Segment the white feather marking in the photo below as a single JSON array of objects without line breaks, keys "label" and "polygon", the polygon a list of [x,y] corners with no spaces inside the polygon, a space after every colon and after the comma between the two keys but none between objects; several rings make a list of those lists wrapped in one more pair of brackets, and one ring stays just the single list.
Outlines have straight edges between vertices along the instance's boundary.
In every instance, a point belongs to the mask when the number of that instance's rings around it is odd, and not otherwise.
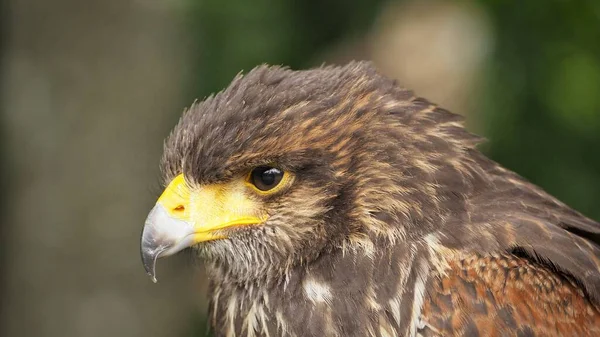
[{"label": "white feather marking", "polygon": [[244,319],[242,327],[242,330],[246,330],[247,334],[247,337],[256,337],[256,334],[258,326],[257,307],[257,303],[253,302]]},{"label": "white feather marking", "polygon": [[445,275],[446,271],[450,268],[447,259],[451,258],[452,256],[456,255],[456,251],[448,248],[442,245],[440,241],[439,235],[443,235],[440,233],[432,233],[425,236],[424,239],[426,246],[428,247],[431,258],[431,264],[437,273],[441,275]]},{"label": "white feather marking", "polygon": [[278,328],[282,337],[288,334],[288,327],[286,322],[283,317],[283,315],[281,312],[277,311],[275,315],[277,323]]},{"label": "white feather marking", "polygon": [[379,336],[384,337],[395,337],[396,335],[395,331],[394,330],[387,320],[383,319],[385,318],[380,317],[379,320],[380,320],[379,325]]},{"label": "white feather marking", "polygon": [[268,320],[269,320],[267,315],[265,311],[265,306],[263,305],[262,304],[259,308],[258,312],[261,325],[262,329],[262,333],[267,337],[270,337],[270,335],[267,324]]},{"label": "white feather marking", "polygon": [[237,297],[235,293],[231,295],[227,304],[226,315],[226,322],[228,326],[227,329],[226,336],[229,337],[234,337],[236,336],[235,329],[235,318],[237,310],[238,310],[237,305]]},{"label": "white feather marking", "polygon": [[400,312],[401,306],[401,292],[399,292],[396,296],[392,297],[388,302],[391,310],[392,315],[398,324],[400,324],[401,314],[401,310]]},{"label": "white feather marking", "polygon": [[410,331],[409,336],[416,336],[417,332],[417,329],[420,324],[420,319],[422,307],[424,301],[425,293],[425,288],[428,277],[429,269],[429,265],[427,259],[422,259],[419,261],[417,278],[415,283],[413,305],[412,313],[409,327]]},{"label": "white feather marking", "polygon": [[412,268],[413,261],[417,251],[414,245],[409,246],[409,252],[410,256],[405,260],[399,261],[400,265],[399,272],[400,270],[400,276],[398,280],[397,292],[388,302],[392,315],[394,319],[399,326],[401,325],[401,314],[402,296],[404,296],[406,283],[408,279],[409,273]]},{"label": "white feather marking", "polygon": [[331,291],[329,285],[317,281],[309,277],[304,280],[303,285],[304,291],[309,300],[316,304],[321,303],[331,304]]}]

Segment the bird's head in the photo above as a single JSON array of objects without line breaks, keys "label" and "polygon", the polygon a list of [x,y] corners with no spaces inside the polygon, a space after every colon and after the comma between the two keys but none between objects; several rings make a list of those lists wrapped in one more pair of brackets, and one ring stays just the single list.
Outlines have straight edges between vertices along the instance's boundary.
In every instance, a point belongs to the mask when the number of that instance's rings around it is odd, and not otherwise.
[{"label": "bird's head", "polygon": [[[429,139],[425,128],[416,136],[418,128],[409,127],[410,116],[430,104],[410,101],[411,93],[396,87],[393,82],[378,75],[370,64],[353,63],[348,66],[299,71],[263,66],[235,78],[227,89],[188,108],[166,142],[161,167],[166,188],[147,218],[143,232],[141,245],[143,262],[149,274],[154,277],[156,259],[190,247],[208,262],[216,276],[236,282],[246,282],[264,278],[275,279],[287,270],[315,259],[326,250],[351,246],[371,250],[373,235],[401,239],[409,235],[406,227],[397,224],[419,217],[419,210],[430,202],[423,194],[431,185],[417,186],[410,181],[429,166],[423,156],[427,151],[414,151],[420,142],[436,141],[451,144],[440,135]],[[427,119],[437,116],[433,109]]]}]

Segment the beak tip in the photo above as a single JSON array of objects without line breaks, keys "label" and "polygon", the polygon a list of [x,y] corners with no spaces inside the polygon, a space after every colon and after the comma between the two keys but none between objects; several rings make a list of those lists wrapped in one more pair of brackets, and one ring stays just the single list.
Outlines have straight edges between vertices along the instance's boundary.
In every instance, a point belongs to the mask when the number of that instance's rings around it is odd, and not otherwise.
[{"label": "beak tip", "polygon": [[150,212],[146,220],[142,233],[140,248],[141,254],[141,259],[146,272],[154,283],[157,283],[156,274],[156,263],[158,258],[165,256],[171,255],[192,244],[193,242],[193,226],[188,222],[171,218],[162,205],[157,204]]},{"label": "beak tip", "polygon": [[152,254],[148,252],[143,250],[142,253],[142,260],[144,268],[148,276],[150,276],[151,280],[155,283],[157,283],[156,274],[156,268],[155,270],[157,255],[159,254]]}]

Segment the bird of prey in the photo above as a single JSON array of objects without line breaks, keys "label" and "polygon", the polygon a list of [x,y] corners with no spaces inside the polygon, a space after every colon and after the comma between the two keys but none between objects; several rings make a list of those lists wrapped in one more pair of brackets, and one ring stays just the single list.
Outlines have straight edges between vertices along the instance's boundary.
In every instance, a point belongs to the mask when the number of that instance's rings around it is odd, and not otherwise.
[{"label": "bird of prey", "polygon": [[302,71],[263,65],[235,78],[228,88],[187,109],[165,143],[161,165],[165,189],[148,216],[143,229],[141,244],[142,263],[154,279],[156,259],[187,248],[204,261],[210,282],[210,321],[216,336],[340,336],[600,336],[600,224],[578,213],[528,181],[487,158],[475,148],[481,140],[464,129],[461,117],[422,99],[378,73],[370,63],[355,62],[342,66],[328,66]]}]

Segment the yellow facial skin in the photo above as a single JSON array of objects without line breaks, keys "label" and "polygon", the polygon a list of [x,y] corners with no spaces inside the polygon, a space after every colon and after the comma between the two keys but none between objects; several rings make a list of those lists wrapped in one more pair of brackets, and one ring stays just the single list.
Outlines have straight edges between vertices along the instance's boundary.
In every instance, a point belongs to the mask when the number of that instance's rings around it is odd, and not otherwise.
[{"label": "yellow facial skin", "polygon": [[172,180],[158,200],[157,204],[163,206],[167,212],[172,218],[192,223],[194,231],[194,243],[222,238],[223,236],[215,235],[214,231],[230,227],[246,225],[254,225],[266,221],[266,214],[258,211],[260,205],[255,201],[247,197],[244,185],[235,181],[228,184],[217,184],[201,187],[192,193],[182,174]]},{"label": "yellow facial skin", "polygon": [[[291,175],[286,172],[280,183],[270,191],[260,191],[248,181],[247,177],[240,177],[226,183],[192,187],[186,182],[184,176],[180,174],[173,179],[166,188],[151,211],[146,221],[142,235],[141,249],[144,266],[155,282],[155,263],[158,258],[174,254],[185,248],[201,242],[227,238],[221,230],[235,227],[262,224],[269,218],[259,197],[276,193],[290,184],[292,180]],[[250,197],[253,193],[257,198]]]}]

